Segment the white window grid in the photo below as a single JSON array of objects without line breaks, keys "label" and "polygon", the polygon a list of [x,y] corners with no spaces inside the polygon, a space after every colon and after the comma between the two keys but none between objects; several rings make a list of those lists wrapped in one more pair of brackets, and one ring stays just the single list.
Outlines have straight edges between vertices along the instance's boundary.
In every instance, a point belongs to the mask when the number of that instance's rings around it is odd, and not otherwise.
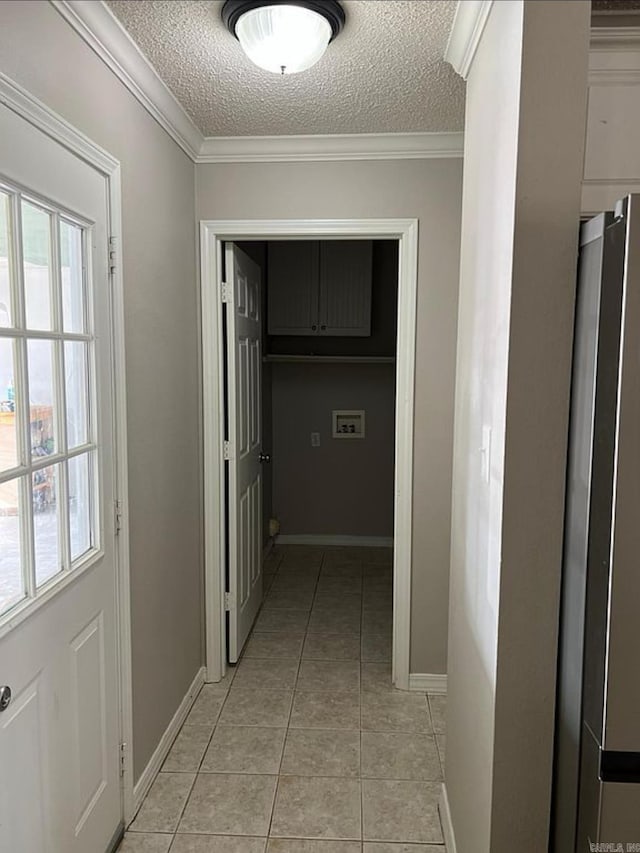
[{"label": "white window grid", "polygon": [[[94,223],[0,176],[0,191],[8,196],[8,238],[11,326],[0,326],[0,340],[12,341],[15,400],[17,466],[0,472],[0,485],[17,480],[21,546],[20,551],[24,596],[0,615],[0,628],[12,622],[18,610],[23,611],[49,595],[54,587],[64,584],[70,573],[89,566],[101,552],[99,431],[96,386],[96,348],[91,251]],[[32,329],[27,326],[21,210],[23,201],[49,214],[49,279],[51,314],[51,330]],[[27,351],[29,341],[51,342],[53,353],[53,400],[55,451],[45,456],[33,456],[31,447],[30,406]],[[33,505],[33,473],[56,466],[58,473],[56,488],[60,566],[58,572],[37,587]],[[63,304],[60,223],[67,223],[81,229],[83,308],[84,332],[65,331],[63,323]],[[87,344],[87,407],[86,442],[72,448],[68,447],[67,408],[65,385],[65,345],[68,341]],[[71,561],[68,461],[84,456],[88,459],[90,491],[89,501],[90,541],[88,550]]]}]

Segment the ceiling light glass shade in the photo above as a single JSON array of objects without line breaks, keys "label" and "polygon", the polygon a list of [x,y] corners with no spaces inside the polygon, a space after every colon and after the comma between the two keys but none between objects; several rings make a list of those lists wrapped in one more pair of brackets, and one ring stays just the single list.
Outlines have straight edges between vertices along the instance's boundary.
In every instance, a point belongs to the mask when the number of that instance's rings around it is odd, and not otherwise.
[{"label": "ceiling light glass shade", "polygon": [[251,61],[259,67],[274,73],[287,74],[301,72],[313,66],[323,55],[332,37],[332,28],[327,19],[317,12],[300,6],[282,4],[256,8],[246,12],[238,19],[235,29],[235,33],[244,51]]}]

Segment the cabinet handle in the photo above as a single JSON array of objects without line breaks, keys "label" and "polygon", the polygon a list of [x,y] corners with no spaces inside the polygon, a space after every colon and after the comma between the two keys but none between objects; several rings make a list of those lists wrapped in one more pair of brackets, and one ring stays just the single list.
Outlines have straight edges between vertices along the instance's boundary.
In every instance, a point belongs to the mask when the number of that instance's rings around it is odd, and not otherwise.
[{"label": "cabinet handle", "polygon": [[311,328],[313,331],[317,330],[317,324],[316,326],[315,324],[311,326]]},{"label": "cabinet handle", "polygon": [[321,330],[326,330],[326,325],[321,325]]}]

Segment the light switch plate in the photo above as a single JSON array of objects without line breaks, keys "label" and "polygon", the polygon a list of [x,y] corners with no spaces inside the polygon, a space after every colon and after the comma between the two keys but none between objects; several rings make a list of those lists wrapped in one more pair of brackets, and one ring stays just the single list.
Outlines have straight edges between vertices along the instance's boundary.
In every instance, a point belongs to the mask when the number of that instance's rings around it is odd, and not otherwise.
[{"label": "light switch plate", "polygon": [[314,447],[319,447],[321,442],[320,441],[320,433],[318,432],[312,432],[311,435],[311,446]]}]

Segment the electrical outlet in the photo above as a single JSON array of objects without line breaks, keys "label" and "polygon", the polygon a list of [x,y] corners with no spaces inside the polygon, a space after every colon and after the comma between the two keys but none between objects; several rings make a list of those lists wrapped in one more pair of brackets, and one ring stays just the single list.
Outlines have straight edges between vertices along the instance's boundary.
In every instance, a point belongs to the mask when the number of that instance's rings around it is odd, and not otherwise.
[{"label": "electrical outlet", "polygon": [[311,446],[314,447],[319,447],[320,445],[320,433],[318,432],[312,432],[311,435]]}]

